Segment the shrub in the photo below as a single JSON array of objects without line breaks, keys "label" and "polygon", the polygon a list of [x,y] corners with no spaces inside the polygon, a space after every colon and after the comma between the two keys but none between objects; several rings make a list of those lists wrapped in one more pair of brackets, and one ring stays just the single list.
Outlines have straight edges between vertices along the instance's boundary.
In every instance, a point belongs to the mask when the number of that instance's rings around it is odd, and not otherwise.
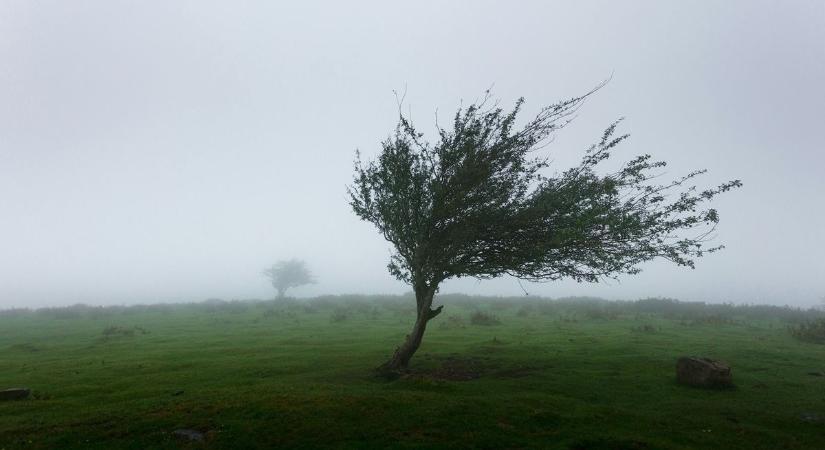
[{"label": "shrub", "polygon": [[633,327],[632,326],[631,331],[641,333],[653,333],[657,332],[657,329],[653,326],[649,324],[644,324],[637,327]]},{"label": "shrub", "polygon": [[507,310],[515,306],[514,301],[510,300],[498,300],[490,303],[490,308],[496,311],[502,311]]},{"label": "shrub", "polygon": [[585,310],[585,315],[588,319],[593,320],[614,320],[618,318],[618,314],[614,311],[610,311],[604,308],[597,308],[593,307]]},{"label": "shrub", "polygon": [[47,308],[42,308],[37,310],[37,314],[47,315],[57,319],[61,319],[65,320],[70,319],[79,319],[85,317],[86,315],[93,307],[83,304],[76,304],[71,306]]},{"label": "shrub", "polygon": [[491,326],[496,325],[500,325],[501,321],[495,316],[481,311],[475,311],[470,317],[470,322],[472,325]]},{"label": "shrub", "polygon": [[330,322],[334,323],[338,323],[343,322],[349,319],[349,315],[347,311],[343,308],[336,308],[333,312],[330,318]]},{"label": "shrub", "polygon": [[527,317],[532,313],[534,308],[530,305],[523,305],[518,309],[517,313],[516,313],[518,317]]},{"label": "shrub", "polygon": [[369,310],[367,314],[367,317],[372,320],[376,320],[380,317],[380,312],[378,308],[373,306]]},{"label": "shrub", "polygon": [[[226,313],[237,314],[246,312],[250,307],[252,303],[237,300],[225,301],[218,299],[210,299],[200,304],[204,310],[209,313]],[[153,308],[160,305],[152,305]]]},{"label": "shrub", "polygon": [[820,318],[815,320],[804,322],[797,325],[792,325],[788,327],[789,331],[793,337],[799,340],[812,343],[825,344],[825,318]]},{"label": "shrub", "polygon": [[694,319],[691,323],[693,325],[709,325],[713,326],[726,325],[730,325],[735,324],[734,318],[717,314],[715,315],[707,315],[698,317]]},{"label": "shrub", "polygon": [[293,311],[289,309],[283,308],[268,308],[270,309],[265,309],[262,315],[265,318],[271,318],[273,317],[281,319],[294,319],[299,316]]},{"label": "shrub", "polygon": [[141,327],[135,326],[130,328],[115,326],[109,326],[103,330],[102,334],[105,340],[106,339],[118,337],[131,337],[138,333],[143,335],[148,334],[148,331]]},{"label": "shrub", "polygon": [[439,324],[440,328],[465,328],[465,323],[464,319],[460,316],[456,315],[450,315],[444,320]]},{"label": "shrub", "polygon": [[555,302],[543,302],[537,304],[536,308],[540,314],[545,315],[554,315],[559,313],[560,309]]},{"label": "shrub", "polygon": [[0,310],[0,317],[16,317],[28,315],[33,311],[27,308],[12,308],[10,309],[6,309]]}]

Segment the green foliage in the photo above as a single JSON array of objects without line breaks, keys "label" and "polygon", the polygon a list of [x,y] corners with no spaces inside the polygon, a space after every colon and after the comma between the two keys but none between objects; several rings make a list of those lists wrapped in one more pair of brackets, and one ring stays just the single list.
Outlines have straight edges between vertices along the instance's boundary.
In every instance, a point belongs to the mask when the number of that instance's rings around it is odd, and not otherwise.
[{"label": "green foliage", "polygon": [[825,344],[825,318],[820,318],[818,319],[804,322],[794,325],[789,326],[789,331],[796,339],[807,342],[821,344]]},{"label": "green foliage", "polygon": [[343,322],[349,319],[350,317],[349,313],[348,313],[347,309],[343,308],[336,308],[330,317],[330,322],[334,323],[338,323]]},{"label": "green foliage", "polygon": [[262,273],[269,278],[272,284],[276,289],[278,293],[278,298],[284,298],[287,289],[315,283],[315,281],[305,262],[297,259],[291,259],[278,262]]},{"label": "green foliage", "polygon": [[616,135],[618,122],[611,124],[598,142],[587,150],[579,165],[551,177],[544,174],[548,161],[534,155],[556,131],[563,127],[590,93],[540,109],[538,115],[519,128],[515,123],[524,101],[520,98],[509,113],[489,101],[489,94],[483,101],[458,110],[449,129],[438,127],[438,141],[429,144],[408,118],[401,116],[394,134],[382,143],[382,149],[376,160],[363,163],[357,155],[354,182],[348,189],[354,213],[375,226],[396,249],[388,268],[393,275],[417,288],[436,288],[441,281],[455,277],[491,278],[507,274],[529,280],[551,280],[565,278],[594,282],[623,273],[637,273],[641,263],[661,256],[679,265],[694,267],[694,259],[723,247],[703,247],[719,218],[717,210],[702,207],[717,195],[742,185],[737,179],[700,192],[689,182],[706,171],[699,170],[662,185],[654,182],[665,163],[644,155],[631,159],[614,173],[598,174],[597,168],[628,135]]}]

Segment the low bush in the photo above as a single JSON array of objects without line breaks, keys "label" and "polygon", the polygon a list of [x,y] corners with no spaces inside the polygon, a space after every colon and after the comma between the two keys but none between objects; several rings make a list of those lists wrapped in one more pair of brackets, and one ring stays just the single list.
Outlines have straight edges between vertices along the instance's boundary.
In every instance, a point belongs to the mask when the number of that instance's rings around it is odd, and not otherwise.
[{"label": "low bush", "polygon": [[825,318],[820,318],[818,319],[809,321],[789,326],[788,329],[792,336],[801,341],[820,344],[825,344]]},{"label": "low bush", "polygon": [[338,323],[346,321],[349,319],[349,315],[346,309],[342,308],[336,308],[332,313],[330,317],[330,323]]},{"label": "low bush", "polygon": [[713,326],[726,325],[730,325],[735,324],[735,320],[731,317],[717,314],[713,315],[707,315],[698,317],[692,320],[691,325],[708,325]]},{"label": "low bush", "polygon": [[475,311],[470,317],[470,322],[472,325],[491,326],[496,325],[500,325],[501,321],[495,316],[491,314],[480,311]]},{"label": "low bush", "polygon": [[456,315],[450,315],[440,322],[439,327],[445,329],[461,328],[465,328],[466,324],[464,319],[460,316]]},{"label": "low bush", "polygon": [[652,325],[648,324],[644,324],[637,327],[633,327],[632,326],[631,331],[639,333],[654,333],[658,331],[658,329]]},{"label": "low bush", "polygon": [[586,318],[592,320],[613,320],[617,319],[619,315],[617,312],[609,310],[605,308],[598,308],[593,307],[586,309],[584,313]]},{"label": "low bush", "polygon": [[104,339],[108,339],[118,337],[131,337],[138,333],[143,335],[148,334],[148,331],[141,327],[136,326],[129,328],[117,326],[109,326],[103,330],[102,334]]}]

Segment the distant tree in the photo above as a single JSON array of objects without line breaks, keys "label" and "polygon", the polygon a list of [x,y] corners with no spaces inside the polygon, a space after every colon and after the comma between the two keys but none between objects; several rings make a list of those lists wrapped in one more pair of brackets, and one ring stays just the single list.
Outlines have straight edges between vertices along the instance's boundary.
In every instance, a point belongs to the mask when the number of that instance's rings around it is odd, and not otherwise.
[{"label": "distant tree", "polygon": [[279,299],[284,298],[287,289],[315,283],[315,281],[304,261],[297,259],[290,259],[277,262],[270,268],[265,270],[263,274],[269,278],[273,286],[277,291],[277,296]]},{"label": "distant tree", "polygon": [[384,141],[378,159],[364,163],[357,151],[354,181],[348,188],[351,207],[360,218],[373,224],[395,248],[387,269],[414,289],[418,315],[410,333],[382,368],[388,371],[404,370],[420,345],[427,323],[440,313],[444,305],[432,309],[433,298],[443,280],[459,277],[491,278],[507,275],[531,281],[566,279],[590,282],[640,272],[639,265],[658,256],[681,266],[695,267],[693,259],[718,250],[723,246],[703,247],[719,219],[716,210],[699,208],[720,193],[742,185],[738,179],[701,192],[687,184],[705,170],[692,172],[665,184],[652,183],[665,163],[652,160],[650,155],[637,156],[612,173],[598,174],[596,169],[628,135],[615,136],[618,121],[610,125],[598,141],[587,150],[578,166],[546,177],[543,172],[549,161],[532,153],[546,144],[553,133],[567,124],[581,103],[598,88],[587,94],[546,107],[519,129],[515,121],[524,101],[520,98],[511,112],[504,112],[488,94],[480,101],[457,110],[449,130],[437,125],[438,140],[430,145],[402,112],[394,133]]}]

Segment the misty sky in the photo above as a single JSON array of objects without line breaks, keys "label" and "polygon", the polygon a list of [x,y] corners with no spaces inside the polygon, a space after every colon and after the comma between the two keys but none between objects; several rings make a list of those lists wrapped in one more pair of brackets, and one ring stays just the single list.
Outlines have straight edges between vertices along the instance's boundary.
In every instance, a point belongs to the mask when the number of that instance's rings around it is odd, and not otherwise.
[{"label": "misty sky", "polygon": [[[613,156],[622,161],[644,152],[669,162],[666,177],[676,177],[698,167],[710,170],[700,181],[710,186],[739,177],[745,186],[715,201],[721,217],[717,240],[728,248],[699,261],[696,271],[651,261],[640,275],[601,285],[561,282],[523,285],[533,296],[595,295],[611,298],[665,296],[694,300],[812,305],[825,295],[825,157],[822,140],[825,94],[825,1],[589,2],[361,2],[55,1],[1,0],[0,5],[0,308],[85,303],[98,304],[197,301],[207,298],[272,298],[274,291],[260,272],[279,258],[305,258],[320,283],[290,292],[299,296],[345,293],[402,293],[409,289],[386,272],[390,247],[369,223],[360,222],[349,209],[345,188],[351,179],[354,150],[373,156],[398,119],[394,90],[407,90],[406,107],[422,131],[433,132],[436,109],[444,122],[462,101],[472,101],[490,87],[505,106],[525,96],[525,119],[545,104],[580,94],[612,75],[611,82],[584,105],[578,117],[546,150],[559,172],[574,163],[610,122],[624,115],[622,130],[632,135]],[[523,296],[515,279],[459,280],[443,284],[442,292]]]}]

